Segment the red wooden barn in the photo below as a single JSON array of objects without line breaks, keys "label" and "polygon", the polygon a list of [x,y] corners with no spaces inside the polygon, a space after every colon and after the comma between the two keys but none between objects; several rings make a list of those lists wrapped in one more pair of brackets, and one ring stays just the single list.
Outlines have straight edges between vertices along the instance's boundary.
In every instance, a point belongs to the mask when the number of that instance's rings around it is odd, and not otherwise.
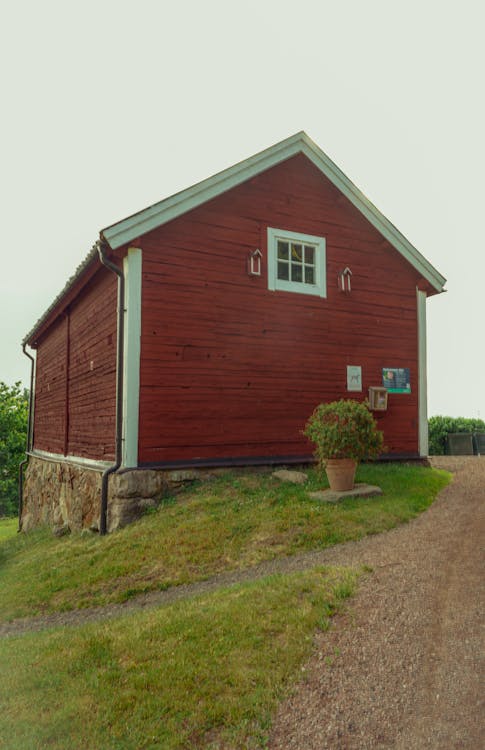
[{"label": "red wooden barn", "polygon": [[389,387],[387,410],[378,413],[388,453],[397,458],[413,458],[427,454],[425,298],[443,291],[445,280],[302,131],[260,153],[216,175],[107,228],[68,284],[23,341],[36,351],[30,455],[25,481],[23,511],[24,527],[43,521],[75,527],[97,523],[102,493],[101,527],[113,528],[123,521],[123,510],[114,513],[115,500],[128,506],[129,496],[150,500],[174,471],[221,465],[301,462],[311,457],[311,447],[301,434],[305,421],[318,403],[345,397],[366,398],[370,387]]}]

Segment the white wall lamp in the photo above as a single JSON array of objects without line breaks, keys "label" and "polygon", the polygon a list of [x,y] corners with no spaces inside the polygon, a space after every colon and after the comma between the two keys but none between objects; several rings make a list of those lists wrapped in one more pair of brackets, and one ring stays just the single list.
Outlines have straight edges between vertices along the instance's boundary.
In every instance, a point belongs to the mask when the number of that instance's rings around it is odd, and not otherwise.
[{"label": "white wall lamp", "polygon": [[262,252],[258,249],[257,249],[249,253],[247,266],[248,276],[261,276],[261,268]]},{"label": "white wall lamp", "polygon": [[348,266],[343,271],[338,272],[338,286],[340,291],[346,293],[351,293],[351,282],[352,272]]}]

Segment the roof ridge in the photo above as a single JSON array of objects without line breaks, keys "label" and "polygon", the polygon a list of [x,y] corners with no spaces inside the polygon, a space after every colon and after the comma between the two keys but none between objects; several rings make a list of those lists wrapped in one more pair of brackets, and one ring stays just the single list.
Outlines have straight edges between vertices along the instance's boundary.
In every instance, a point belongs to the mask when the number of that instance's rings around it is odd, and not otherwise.
[{"label": "roof ridge", "polygon": [[[388,241],[431,285],[437,292],[442,292],[446,280],[432,265],[376,207],[308,135],[303,129],[287,138],[189,187],[167,197],[101,230],[100,237],[114,250],[225,192],[258,174],[300,153],[304,154],[353,204]],[[23,340],[23,344],[28,343],[62,299],[75,284],[97,254],[95,244],[50,306]]]}]

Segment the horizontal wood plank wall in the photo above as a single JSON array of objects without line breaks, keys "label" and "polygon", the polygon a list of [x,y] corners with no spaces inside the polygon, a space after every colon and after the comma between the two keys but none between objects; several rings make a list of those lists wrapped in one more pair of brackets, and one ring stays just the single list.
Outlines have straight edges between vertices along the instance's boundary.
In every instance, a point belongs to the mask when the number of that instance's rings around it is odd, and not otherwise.
[{"label": "horizontal wood plank wall", "polygon": [[[116,319],[117,284],[114,275],[101,268],[66,312],[48,330],[38,344],[36,376],[34,447],[41,450],[101,460],[114,459],[115,423]],[[66,366],[68,366],[68,382],[66,385]]]},{"label": "horizontal wood plank wall", "polygon": [[66,389],[67,337],[68,325],[66,316],[57,319],[51,327],[47,336],[42,339],[37,348],[36,375],[34,409],[34,448],[54,453],[63,453],[65,442],[66,418]]},{"label": "horizontal wood plank wall", "polygon": [[116,382],[117,281],[114,274],[103,268],[92,279],[72,306],[70,312],[69,405],[69,454],[103,460],[113,460],[115,451]]},{"label": "horizontal wood plank wall", "polygon": [[[143,285],[139,455],[140,463],[310,454],[311,448],[301,434],[307,417],[319,402],[346,397],[364,398],[370,385],[382,385],[381,367],[410,367],[413,393],[406,395],[390,394],[388,413],[380,419],[388,452],[413,454],[418,451],[416,289],[420,276],[305,157],[297,156],[143,237]],[[268,290],[266,232],[268,226],[325,237],[327,253],[327,298]],[[363,394],[346,393],[346,364],[363,367]],[[246,270],[248,253],[259,247],[263,253],[262,277],[249,277]],[[336,274],[348,265],[352,271],[352,294],[339,293]]]}]

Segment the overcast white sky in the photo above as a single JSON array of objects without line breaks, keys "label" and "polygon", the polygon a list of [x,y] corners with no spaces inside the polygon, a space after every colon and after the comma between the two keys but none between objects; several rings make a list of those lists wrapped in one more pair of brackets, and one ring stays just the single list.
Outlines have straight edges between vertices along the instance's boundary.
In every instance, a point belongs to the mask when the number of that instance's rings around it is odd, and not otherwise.
[{"label": "overcast white sky", "polygon": [[483,347],[485,259],[484,234],[485,118],[485,3],[481,0],[298,0],[145,0],[21,1],[0,0],[1,138],[1,170],[0,381],[28,380],[29,367],[19,344],[96,241],[100,229],[303,129],[448,280],[448,292],[428,301],[428,355],[429,413],[485,417],[485,351]]}]

